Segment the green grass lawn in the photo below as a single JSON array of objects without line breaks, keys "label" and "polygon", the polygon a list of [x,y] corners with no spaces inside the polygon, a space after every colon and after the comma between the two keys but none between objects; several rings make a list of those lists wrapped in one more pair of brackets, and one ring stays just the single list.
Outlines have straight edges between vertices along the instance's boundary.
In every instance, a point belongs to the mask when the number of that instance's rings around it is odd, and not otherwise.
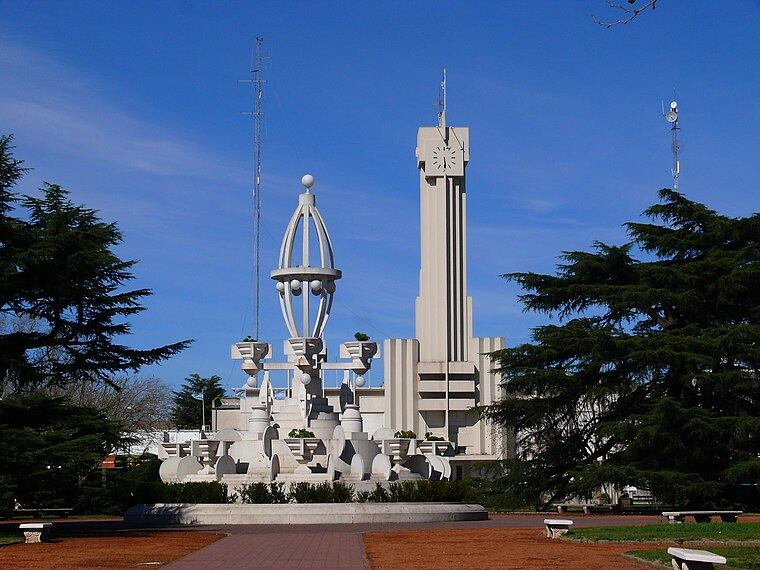
[{"label": "green grass lawn", "polygon": [[579,528],[574,529],[565,536],[569,539],[585,540],[671,542],[675,544],[685,541],[697,541],[701,540],[716,541],[737,541],[760,540],[760,523],[688,523],[684,524],[661,524],[641,526],[626,526]]},{"label": "green grass lawn", "polygon": [[[727,564],[719,567],[728,570],[732,569],[743,570],[750,569],[757,570],[760,566],[760,546],[724,547],[717,547],[702,548],[723,556],[727,559]],[[652,562],[659,562],[670,569],[671,565],[671,556],[667,554],[666,549],[661,549],[657,550],[640,550],[627,552],[626,554],[644,560]]]},{"label": "green grass lawn", "polygon": [[23,536],[19,533],[8,533],[0,532],[0,546],[14,543],[23,541]]}]

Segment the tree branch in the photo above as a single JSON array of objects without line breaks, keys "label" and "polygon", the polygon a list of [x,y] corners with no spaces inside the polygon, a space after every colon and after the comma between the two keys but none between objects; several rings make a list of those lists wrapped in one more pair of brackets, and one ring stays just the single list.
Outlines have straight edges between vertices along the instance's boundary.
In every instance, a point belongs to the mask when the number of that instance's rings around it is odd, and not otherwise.
[{"label": "tree branch", "polygon": [[[611,0],[607,0],[607,3],[610,8],[621,10],[625,15],[624,17],[612,22],[604,21],[601,20],[596,16],[592,14],[592,20],[597,24],[604,27],[609,28],[619,25],[623,25],[627,24],[636,18],[641,13],[651,8],[653,10],[655,9],[657,0],[648,0],[643,6],[636,8],[631,8],[615,2]],[[628,0],[629,5],[635,3],[635,0]]]}]

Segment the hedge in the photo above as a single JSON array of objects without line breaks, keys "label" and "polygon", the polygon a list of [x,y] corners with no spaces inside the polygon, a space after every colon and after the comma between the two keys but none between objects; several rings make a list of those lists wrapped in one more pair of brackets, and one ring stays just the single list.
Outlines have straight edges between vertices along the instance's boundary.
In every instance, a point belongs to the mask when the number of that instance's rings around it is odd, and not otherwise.
[{"label": "hedge", "polygon": [[134,496],[134,502],[143,504],[164,503],[207,503],[222,504],[234,502],[235,495],[229,495],[227,485],[216,481],[208,482],[169,483],[157,482],[147,482],[138,484],[135,489]]},{"label": "hedge", "polygon": [[239,499],[244,504],[318,503],[383,502],[462,502],[472,499],[472,490],[468,481],[447,481],[413,480],[412,481],[392,482],[386,487],[377,482],[373,491],[355,491],[354,486],[338,481],[314,484],[307,482],[291,483],[286,491],[283,483],[265,483],[261,482],[239,485],[231,495],[226,485],[218,482],[164,483],[160,482],[140,483],[135,490],[134,502],[146,504],[157,503],[232,503]]}]

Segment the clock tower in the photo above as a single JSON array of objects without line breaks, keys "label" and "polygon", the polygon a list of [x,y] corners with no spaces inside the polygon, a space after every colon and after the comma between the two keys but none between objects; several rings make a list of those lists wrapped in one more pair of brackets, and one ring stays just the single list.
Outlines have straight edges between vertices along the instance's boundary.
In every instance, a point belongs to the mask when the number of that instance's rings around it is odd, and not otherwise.
[{"label": "clock tower", "polygon": [[448,441],[456,454],[449,459],[457,477],[470,473],[472,462],[494,460],[509,454],[501,428],[487,423],[473,408],[495,402],[500,398],[500,377],[493,372],[489,353],[504,348],[506,339],[499,337],[473,337],[472,301],[467,292],[466,170],[469,162],[469,128],[446,125],[445,76],[444,71],[437,127],[419,127],[416,148],[416,162],[419,173],[420,226],[420,259],[419,292],[415,306],[416,335],[411,339],[386,339],[384,346],[384,394],[385,402],[384,425],[401,426],[418,434],[431,433]]},{"label": "clock tower", "polygon": [[466,195],[465,172],[469,158],[469,129],[465,127],[453,127],[445,125],[445,112],[441,112],[438,127],[423,127],[418,130],[416,154],[420,178],[421,253],[420,293],[416,301],[416,337],[420,343],[420,360],[424,362],[459,362],[468,360],[468,341],[472,336],[471,299],[467,296],[466,239]]}]

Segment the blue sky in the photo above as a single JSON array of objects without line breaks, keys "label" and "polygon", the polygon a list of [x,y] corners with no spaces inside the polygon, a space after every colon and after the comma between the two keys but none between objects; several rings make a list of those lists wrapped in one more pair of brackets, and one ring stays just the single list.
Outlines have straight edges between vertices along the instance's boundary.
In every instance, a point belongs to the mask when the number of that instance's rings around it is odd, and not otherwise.
[{"label": "blue sky", "polygon": [[[248,76],[253,38],[263,35],[268,53],[263,184],[263,267],[275,267],[277,248],[306,171],[315,175],[317,200],[334,242],[337,266],[344,271],[327,333],[331,355],[359,329],[377,338],[411,337],[419,266],[418,183],[414,155],[416,128],[435,124],[437,89],[441,67],[449,70],[449,123],[471,128],[471,161],[468,169],[469,279],[477,336],[504,335],[510,345],[528,340],[530,328],[546,318],[521,312],[516,289],[498,276],[509,271],[551,271],[561,250],[587,248],[593,240],[623,241],[622,222],[636,219],[670,180],[669,132],[659,109],[678,90],[684,149],[681,188],[689,197],[733,216],[758,211],[757,173],[760,166],[760,1],[660,0],[655,10],[626,25],[607,30],[592,23],[591,14],[615,18],[602,0],[531,2],[44,2],[0,0],[0,132],[16,134],[17,154],[33,169],[20,188],[30,194],[45,180],[70,188],[74,199],[100,210],[104,219],[117,221],[126,236],[121,255],[139,259],[136,285],[154,289],[146,313],[133,321],[133,344],[146,347],[187,338],[198,339],[190,349],[165,364],[145,370],[177,385],[187,373],[219,374],[228,388],[242,383],[244,376],[229,359],[229,344],[252,331],[251,120],[239,114],[251,108],[251,91],[236,82]],[[273,285],[265,277],[262,295],[262,337],[279,347],[285,332]]]}]

